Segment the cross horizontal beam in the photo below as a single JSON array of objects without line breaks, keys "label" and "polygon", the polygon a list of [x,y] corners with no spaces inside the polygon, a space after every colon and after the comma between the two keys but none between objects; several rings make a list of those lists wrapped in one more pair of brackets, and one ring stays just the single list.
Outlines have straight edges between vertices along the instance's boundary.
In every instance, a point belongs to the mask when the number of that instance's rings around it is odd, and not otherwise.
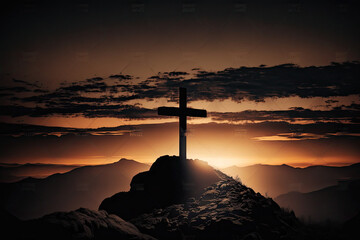
[{"label": "cross horizontal beam", "polygon": [[159,107],[158,109],[158,113],[159,115],[172,116],[180,116],[199,117],[207,117],[207,111],[205,110],[189,108],[184,109],[175,107]]}]

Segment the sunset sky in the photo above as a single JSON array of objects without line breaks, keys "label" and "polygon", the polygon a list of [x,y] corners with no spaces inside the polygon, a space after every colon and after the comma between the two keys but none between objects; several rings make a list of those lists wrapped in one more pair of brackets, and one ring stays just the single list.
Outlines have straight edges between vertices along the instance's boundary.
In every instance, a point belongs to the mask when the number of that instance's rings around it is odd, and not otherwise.
[{"label": "sunset sky", "polygon": [[160,155],[178,155],[178,119],[157,115],[157,106],[178,106],[178,87],[186,87],[188,92],[188,106],[208,110],[208,118],[190,118],[188,122],[188,158],[204,160],[217,167],[258,164],[285,164],[302,167],[312,165],[346,165],[360,161],[360,61],[359,5],[354,1],[232,1],[14,1],[2,9],[1,18],[2,36],[0,40],[0,163],[13,163],[104,164],[127,158],[150,163]]}]

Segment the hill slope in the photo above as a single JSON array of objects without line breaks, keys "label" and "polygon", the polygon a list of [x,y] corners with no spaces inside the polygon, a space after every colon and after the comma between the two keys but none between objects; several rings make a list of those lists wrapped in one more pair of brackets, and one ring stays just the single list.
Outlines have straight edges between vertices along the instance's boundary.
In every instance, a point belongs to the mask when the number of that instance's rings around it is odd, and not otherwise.
[{"label": "hill slope", "polygon": [[0,182],[4,182],[6,183],[19,181],[25,178],[30,177],[39,178],[43,178],[47,177],[56,173],[64,173],[72,170],[81,166],[76,165],[72,165],[50,164],[33,164],[27,163],[29,164],[0,164]]},{"label": "hill slope", "polygon": [[297,216],[313,222],[325,222],[326,220],[330,220],[338,222],[343,222],[355,216],[360,210],[360,180],[350,181],[344,182],[338,185],[328,187],[320,190],[307,193],[292,192],[278,196],[275,200],[280,206],[292,209]]},{"label": "hill slope", "polygon": [[264,195],[267,195],[274,198],[281,194],[284,194],[292,191],[305,192],[309,192],[321,189],[329,186],[336,185],[339,179],[360,179],[360,163],[342,167],[317,166],[313,166],[305,168],[295,168],[285,165],[255,165],[244,167],[239,167],[235,166],[223,169],[221,170],[225,173],[233,177],[239,177],[243,183]]},{"label": "hill slope", "polygon": [[130,220],[142,232],[153,236],[159,239],[264,239],[307,239],[303,227],[293,213],[284,212],[272,199],[264,197],[260,194],[230,178],[226,178],[206,188],[204,193],[198,197],[188,199],[185,203],[173,205],[162,209],[156,209],[150,213],[144,214]]},{"label": "hill slope", "polygon": [[162,156],[156,160],[148,172],[141,173],[133,177],[130,192],[122,192],[104,200],[99,209],[115,214],[137,226],[141,232],[148,234],[159,239],[276,239],[298,239],[305,236],[302,230],[302,226],[293,213],[285,212],[271,199],[267,198],[220,172],[200,160],[188,160],[183,163],[178,157]]},{"label": "hill slope", "polygon": [[16,183],[4,183],[0,185],[0,192],[2,197],[0,202],[2,207],[21,219],[26,219],[38,217],[56,211],[67,211],[76,209],[80,207],[84,207],[92,209],[97,209],[102,200],[107,196],[115,192],[129,190],[129,185],[132,177],[139,172],[147,170],[150,166],[135,161],[123,159],[118,162],[112,164],[93,166],[88,166],[77,168],[69,172],[62,174],[55,174],[43,179],[38,179],[28,178]]}]

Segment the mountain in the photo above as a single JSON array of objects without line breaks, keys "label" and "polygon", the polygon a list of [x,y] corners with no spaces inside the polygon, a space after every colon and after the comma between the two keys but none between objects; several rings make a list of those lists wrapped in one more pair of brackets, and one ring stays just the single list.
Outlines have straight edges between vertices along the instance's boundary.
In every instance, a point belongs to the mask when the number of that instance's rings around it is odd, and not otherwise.
[{"label": "mountain", "polygon": [[274,198],[281,194],[283,194],[294,191],[303,192],[309,192],[314,191],[337,184],[338,180],[345,179],[360,179],[360,163],[359,163],[348,166],[342,167],[318,166],[312,166],[304,168],[296,168],[286,165],[253,165],[245,167],[239,167],[235,166],[223,169],[221,171],[235,178],[239,177],[242,183],[250,187],[264,195],[269,196]]},{"label": "mountain", "polygon": [[352,181],[343,181],[336,185],[319,190],[307,193],[292,192],[278,196],[275,200],[282,207],[291,209],[295,212],[296,216],[303,218],[310,222],[324,222],[328,220],[336,222],[343,222],[355,216],[360,210],[360,180],[354,180]]},{"label": "mountain", "polygon": [[115,214],[135,225],[141,232],[152,236],[158,239],[263,239],[308,239],[302,225],[292,212],[283,211],[272,199],[263,196],[203,162],[198,160],[188,160],[183,164],[178,157],[162,156],[156,160],[149,171],[140,173],[133,178],[130,191],[118,193],[104,200],[98,209],[104,210],[111,214]]},{"label": "mountain", "polygon": [[28,163],[26,164],[10,164],[2,163],[0,166],[0,182],[16,182],[28,177],[39,178],[43,178],[47,177],[56,173],[64,173],[74,169],[80,167],[80,165],[72,165],[50,164],[39,164],[41,163],[33,164]]},{"label": "mountain", "polygon": [[37,219],[22,221],[17,219],[6,213],[2,215],[6,219],[14,219],[8,223],[7,233],[10,239],[140,239],[252,239],[309,239],[306,230],[293,213],[282,210],[272,199],[265,197],[210,166],[205,162],[197,160],[180,161],[179,157],[162,156],[151,166],[150,170],[139,173],[134,176],[130,184],[130,191],[118,193],[109,198],[104,199],[98,211],[82,208],[68,212],[56,212]]},{"label": "mountain", "polygon": [[82,207],[93,209],[97,209],[102,200],[107,196],[116,192],[129,190],[130,181],[135,174],[149,169],[149,165],[140,163],[132,160],[122,159],[115,163],[103,165],[79,167],[63,174],[55,174],[43,179],[27,178],[15,183],[4,183],[0,184],[0,189],[1,197],[0,201],[1,207],[5,209],[20,219],[28,219],[38,217],[56,211],[67,211],[76,209]]},{"label": "mountain", "polygon": [[[0,221],[4,228],[3,235],[10,239],[77,239],[81,240],[94,239],[172,239],[176,240],[185,239],[242,239],[246,240],[275,239],[354,239],[359,221],[358,215],[338,228],[308,226],[299,221],[292,211],[285,210],[270,198],[266,197],[210,166],[206,162],[195,160],[180,161],[179,157],[162,156],[156,160],[149,170],[138,173],[129,181],[130,191],[117,193],[103,200],[98,210],[83,208],[67,212],[55,212],[36,219],[26,220],[20,220],[4,210],[0,208]],[[122,160],[111,165],[123,164],[128,165],[140,164],[134,161]],[[356,180],[354,185],[342,185],[351,189],[356,188]],[[88,170],[80,170],[88,173]]]}]

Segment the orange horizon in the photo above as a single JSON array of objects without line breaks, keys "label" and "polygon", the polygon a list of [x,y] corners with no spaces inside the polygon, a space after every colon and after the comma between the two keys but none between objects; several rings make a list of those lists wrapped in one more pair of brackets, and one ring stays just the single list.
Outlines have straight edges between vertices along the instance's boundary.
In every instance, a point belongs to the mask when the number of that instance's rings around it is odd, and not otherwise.
[{"label": "orange horizon", "polygon": [[[187,158],[190,159],[198,159],[206,162],[210,165],[216,168],[221,169],[231,167],[247,167],[256,165],[275,166],[287,165],[296,168],[305,168],[315,166],[341,167],[349,166],[355,164],[360,163],[360,161],[350,161],[342,162],[338,161],[338,162],[334,161],[328,162],[318,163],[306,161],[302,162],[279,162],[275,163],[257,162],[245,164],[231,164],[220,166],[215,165],[217,164],[212,164],[204,159],[194,158]],[[17,164],[21,165],[26,164],[40,164],[47,165],[45,164],[53,165],[74,166],[78,167],[87,166],[96,166],[116,163],[117,162],[123,159],[132,160],[137,162],[146,164],[150,165],[154,163],[157,158],[152,161],[140,161],[130,157],[125,157],[115,158],[119,160],[115,160],[114,161],[115,157],[110,160],[103,159],[96,162],[87,161],[81,160],[74,160],[74,157],[67,160],[63,159],[64,161],[59,162],[57,158],[56,161],[49,161],[49,159],[44,159],[44,161],[26,162],[20,162],[22,161],[14,162],[0,162],[0,164]],[[88,160],[90,158],[85,158]]]}]

